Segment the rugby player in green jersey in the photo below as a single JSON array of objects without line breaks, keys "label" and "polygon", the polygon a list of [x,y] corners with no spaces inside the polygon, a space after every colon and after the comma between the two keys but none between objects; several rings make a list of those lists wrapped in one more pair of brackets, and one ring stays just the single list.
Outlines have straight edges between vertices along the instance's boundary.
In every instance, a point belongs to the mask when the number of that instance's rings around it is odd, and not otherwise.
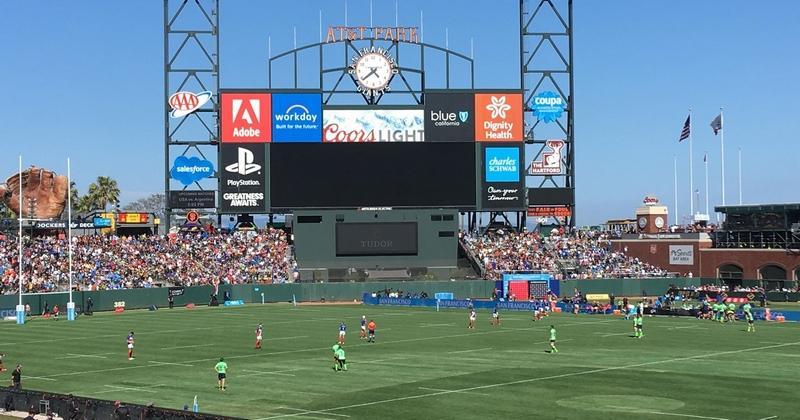
[{"label": "rugby player in green jersey", "polygon": [[550,337],[549,341],[551,349],[550,348],[550,353],[556,353],[559,351],[556,347],[556,331],[555,327],[551,324],[549,332]]},{"label": "rugby player in green jersey", "polygon": [[751,311],[751,306],[748,302],[743,305],[743,312],[748,325],[747,326],[747,332],[755,332],[754,321],[754,317]]},{"label": "rugby player in green jersey", "polygon": [[338,362],[337,370],[340,371],[342,370],[346,371],[349,369],[347,368],[345,350],[340,346],[336,353],[336,357]]},{"label": "rugby player in green jersey", "polygon": [[638,314],[634,320],[635,330],[635,337],[639,338],[643,338],[643,319],[642,315]]}]

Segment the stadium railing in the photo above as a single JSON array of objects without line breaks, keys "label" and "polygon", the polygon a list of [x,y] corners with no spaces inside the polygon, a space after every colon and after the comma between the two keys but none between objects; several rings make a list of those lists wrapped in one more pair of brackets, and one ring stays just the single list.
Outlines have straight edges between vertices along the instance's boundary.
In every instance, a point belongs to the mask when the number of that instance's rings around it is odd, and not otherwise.
[{"label": "stadium railing", "polygon": [[15,390],[10,388],[0,387],[0,407],[8,411],[19,411],[28,412],[32,410],[38,414],[50,414],[44,412],[40,413],[40,408],[49,407],[49,411],[65,419],[149,419],[182,420],[188,419],[201,420],[237,420],[238,418],[157,407],[153,405],[146,405],[123,403],[116,405],[114,401],[102,400],[84,397],[29,390]]}]

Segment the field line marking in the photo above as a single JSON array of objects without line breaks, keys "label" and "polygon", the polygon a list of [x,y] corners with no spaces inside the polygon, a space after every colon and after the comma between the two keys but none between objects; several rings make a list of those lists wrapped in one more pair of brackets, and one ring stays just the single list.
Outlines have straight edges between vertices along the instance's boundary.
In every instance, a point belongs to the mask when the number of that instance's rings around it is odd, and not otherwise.
[{"label": "field line marking", "polygon": [[[284,406],[282,407],[278,407],[278,409],[292,410],[295,411],[302,411],[304,412],[309,410],[290,407],[286,407]],[[349,415],[333,413],[329,413],[327,414],[333,416],[338,417],[350,417]]]},{"label": "field line marking", "polygon": [[166,362],[156,361],[151,361],[153,360],[147,362],[152,364],[159,365],[170,365],[179,366],[190,367],[194,367],[194,365],[183,363]]},{"label": "field line marking", "polygon": [[[529,383],[547,380],[606,372],[666,363],[704,358],[732,354],[776,348],[796,345],[800,345],[800,341],[796,342],[788,343],[777,345],[742,349],[669,359],[619,366],[611,367],[540,377],[531,378],[508,382],[491,384],[437,392],[393,398],[343,406],[320,410],[309,410],[309,414],[313,413],[324,414],[330,411],[336,411],[388,403],[429,397],[443,395],[460,392],[488,389],[505,386]],[[294,414],[265,417],[256,420],[268,420],[277,418],[294,417]]]},{"label": "field line marking", "polygon": [[[451,391],[449,390],[436,388],[422,387],[417,387],[420,389],[424,390],[440,392],[443,391]],[[483,393],[464,391],[463,390],[462,394],[478,395],[483,396],[487,396],[490,394]]]},{"label": "field line marking", "polygon": [[778,418],[778,416],[768,416],[770,417],[765,417],[758,420],[769,420]]},{"label": "field line marking", "polygon": [[154,388],[164,386],[164,384],[156,384],[158,385],[153,385],[145,387],[129,387],[110,385],[104,385],[105,387],[114,388],[110,390],[100,391],[91,394],[99,394],[112,392],[127,391],[137,391],[153,393],[157,393],[159,391],[148,389],[146,388]]},{"label": "field line marking", "polygon": [[703,419],[712,420],[730,420],[726,418],[704,416],[688,414],[663,412],[640,409],[632,407],[612,406],[608,405],[604,407],[615,409],[618,409],[622,411],[633,413],[642,413],[662,415]]},{"label": "field line marking", "polygon": [[492,348],[490,347],[488,348],[482,348],[465,350],[455,351],[448,352],[448,354],[453,354],[464,353],[482,351],[487,350],[491,350]]},{"label": "field line marking", "polygon": [[24,379],[42,380],[47,381],[57,381],[54,379],[42,377],[32,376],[25,375],[27,376],[24,376]]},{"label": "field line marking", "polygon": [[208,344],[187,345],[183,346],[163,347],[159,350],[165,350],[182,349],[189,348],[206,347],[215,345],[214,343],[210,343]]},{"label": "field line marking", "polygon": [[395,357],[391,358],[386,358],[374,360],[364,361],[358,361],[352,362],[350,363],[361,364],[369,364],[384,363],[382,362],[401,360],[408,359],[408,357]]},{"label": "field line marking", "polygon": [[[413,338],[388,341],[382,341],[374,343],[361,343],[365,346],[368,345],[373,346],[411,342],[435,340],[460,337],[471,336],[519,331],[529,331],[538,329],[545,331],[546,327],[539,328],[535,327],[528,328],[515,328],[495,329],[487,331],[475,331],[468,333],[455,334]],[[228,359],[239,359],[275,355],[298,353],[316,351],[330,351],[330,347],[298,349],[254,354],[237,355],[225,357]],[[73,372],[67,372],[43,376],[51,378],[94,373],[101,373],[142,368],[151,366],[145,365],[135,365],[122,367]],[[596,321],[569,323],[560,325],[560,327],[598,323],[614,322],[617,320],[607,320],[603,321]],[[187,363],[215,362],[218,358],[211,358],[183,361]],[[188,331],[185,329],[175,331],[175,332],[182,331]],[[564,342],[569,340],[559,340],[559,342]],[[116,333],[114,337],[119,336]]]},{"label": "field line marking", "polygon": [[800,357],[800,354],[779,353],[778,353],[769,352],[767,353],[763,353],[766,355],[776,356],[793,357]]},{"label": "field line marking", "polygon": [[76,358],[84,357],[89,358],[99,358],[106,359],[105,355],[115,354],[112,352],[107,352],[109,353],[91,354],[83,354],[67,353],[66,352],[67,356],[65,356],[54,358],[57,360],[69,359]]},{"label": "field line marking", "polygon": [[446,323],[434,324],[430,324],[424,323],[426,324],[420,324],[420,328],[437,327],[450,326],[454,326],[457,324],[453,323]]},{"label": "field line marking", "polygon": [[303,336],[299,336],[283,337],[269,338],[269,337],[265,340],[266,342],[282,340],[296,339],[303,338],[307,338],[310,336],[305,335]]},{"label": "field line marking", "polygon": [[272,375],[287,376],[291,376],[293,377],[297,375],[284,372],[295,372],[301,369],[285,369],[287,370],[271,371],[245,370],[242,370],[242,372],[250,372],[250,374],[238,375],[239,378],[244,377],[256,376],[261,375]]},{"label": "field line marking", "polygon": [[633,332],[615,333],[604,333],[596,332],[595,334],[601,335],[599,336],[602,338],[604,338],[614,336],[622,336],[626,335],[631,336],[633,335]]}]

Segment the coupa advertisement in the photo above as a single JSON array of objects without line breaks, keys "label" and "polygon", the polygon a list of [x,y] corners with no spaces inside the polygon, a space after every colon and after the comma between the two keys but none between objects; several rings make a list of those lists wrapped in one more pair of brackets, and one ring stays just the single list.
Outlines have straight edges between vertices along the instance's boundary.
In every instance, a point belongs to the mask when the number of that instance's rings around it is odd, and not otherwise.
[{"label": "coupa advertisement", "polygon": [[481,185],[481,200],[483,208],[501,210],[519,210],[525,208],[524,179],[522,175],[523,149],[520,144],[509,143],[511,144],[500,144],[482,145],[482,161],[483,175]]},{"label": "coupa advertisement", "polygon": [[221,145],[220,162],[221,167],[220,198],[220,206],[223,213],[257,212],[266,212],[265,194],[266,190],[266,167],[265,162],[266,144],[233,143]]},{"label": "coupa advertisement", "polygon": [[330,143],[389,142],[421,142],[425,141],[424,109],[378,109],[364,110],[342,109],[325,109],[323,113],[323,142]]}]

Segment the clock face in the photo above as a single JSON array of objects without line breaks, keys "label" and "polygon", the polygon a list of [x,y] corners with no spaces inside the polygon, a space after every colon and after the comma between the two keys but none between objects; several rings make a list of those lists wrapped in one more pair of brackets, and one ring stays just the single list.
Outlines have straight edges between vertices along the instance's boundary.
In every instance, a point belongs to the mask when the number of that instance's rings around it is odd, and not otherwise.
[{"label": "clock face", "polygon": [[379,94],[389,89],[389,84],[394,74],[398,72],[396,65],[392,58],[382,49],[361,50],[360,56],[357,56],[354,60],[349,71],[355,78],[359,86],[359,91],[366,94],[371,95]]},{"label": "clock face", "polygon": [[646,227],[647,223],[647,219],[644,217],[640,217],[638,220],[638,226],[642,229]]},{"label": "clock face", "polygon": [[656,227],[660,229],[664,226],[664,219],[661,217],[656,217],[654,222]]}]

